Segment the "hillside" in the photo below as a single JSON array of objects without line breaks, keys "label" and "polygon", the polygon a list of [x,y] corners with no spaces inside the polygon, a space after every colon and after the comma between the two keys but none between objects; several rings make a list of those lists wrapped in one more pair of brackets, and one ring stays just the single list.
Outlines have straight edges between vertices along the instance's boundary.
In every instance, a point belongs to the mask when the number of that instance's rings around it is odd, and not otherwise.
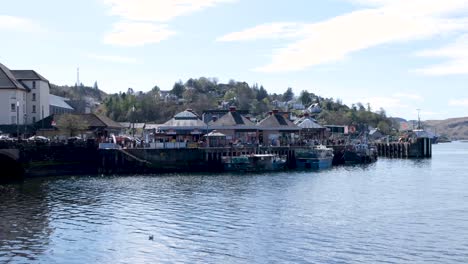
[{"label": "hillside", "polygon": [[434,130],[437,134],[448,137],[452,139],[468,139],[468,117],[462,117],[460,118],[454,118],[443,120],[432,120],[424,121],[424,126],[430,130]]},{"label": "hillside", "polygon": [[51,94],[67,98],[74,100],[81,100],[87,98],[93,98],[96,102],[102,102],[107,96],[107,94],[96,87],[80,86],[62,86],[51,84],[50,94]]}]

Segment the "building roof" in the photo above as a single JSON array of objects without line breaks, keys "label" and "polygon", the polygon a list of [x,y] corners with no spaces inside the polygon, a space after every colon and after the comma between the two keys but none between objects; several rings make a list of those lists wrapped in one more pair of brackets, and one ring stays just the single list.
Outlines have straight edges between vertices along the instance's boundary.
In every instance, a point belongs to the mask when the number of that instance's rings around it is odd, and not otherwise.
[{"label": "building roof", "polygon": [[[89,129],[101,128],[118,129],[123,128],[118,123],[104,116],[95,114],[67,114],[69,115],[73,115],[78,117],[82,120],[87,124]],[[56,127],[52,126],[52,121],[56,121],[60,118],[61,114],[55,114],[38,121],[34,125],[35,127],[39,128],[48,129],[52,129]]]},{"label": "building roof", "polygon": [[174,117],[165,123],[160,126],[160,129],[166,129],[177,128],[181,129],[183,128],[187,129],[198,128],[206,128],[207,126],[208,125],[198,118],[198,116],[189,109],[175,115]]},{"label": "building roof", "polygon": [[52,106],[58,107],[71,110],[74,110],[74,108],[73,108],[66,102],[66,98],[50,94],[49,97],[49,104]]},{"label": "building roof", "polygon": [[33,70],[12,70],[11,72],[17,80],[39,80],[47,82],[49,81]]},{"label": "building roof", "polygon": [[310,117],[304,116],[304,117],[297,119],[294,123],[298,126],[303,129],[324,129],[326,128],[322,126],[317,123],[316,120]]},{"label": "building roof", "polygon": [[262,129],[267,130],[300,130],[300,127],[284,117],[284,116],[278,113],[273,113],[258,123],[257,126],[262,127]]},{"label": "building roof", "polygon": [[0,63],[0,89],[14,89],[27,90],[15,77],[13,74],[7,67]]},{"label": "building roof", "polygon": [[217,126],[221,127],[226,126],[255,126],[255,124],[251,121],[242,115],[238,112],[228,112],[228,113],[224,115],[220,118],[217,120],[213,122],[214,121],[209,122],[210,126]]}]

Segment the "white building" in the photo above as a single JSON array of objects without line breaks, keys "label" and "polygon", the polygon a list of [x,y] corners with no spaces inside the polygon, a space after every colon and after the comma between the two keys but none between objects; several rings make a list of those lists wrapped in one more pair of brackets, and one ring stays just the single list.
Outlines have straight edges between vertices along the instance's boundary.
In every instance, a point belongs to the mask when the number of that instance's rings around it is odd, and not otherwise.
[{"label": "white building", "polygon": [[10,70],[5,66],[0,64],[0,125],[23,124],[31,124],[50,115],[49,105],[49,96],[50,86],[49,81],[33,70]]}]

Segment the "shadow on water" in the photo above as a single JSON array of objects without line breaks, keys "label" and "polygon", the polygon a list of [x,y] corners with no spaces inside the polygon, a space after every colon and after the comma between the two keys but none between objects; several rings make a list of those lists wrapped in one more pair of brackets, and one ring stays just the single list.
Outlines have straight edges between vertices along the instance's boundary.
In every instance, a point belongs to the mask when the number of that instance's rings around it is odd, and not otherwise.
[{"label": "shadow on water", "polygon": [[35,260],[34,256],[43,253],[47,247],[50,235],[52,231],[50,227],[48,218],[49,210],[46,200],[46,195],[42,187],[35,184],[26,183],[22,184],[18,184],[0,185],[0,249],[0,262],[22,262],[26,263]]}]

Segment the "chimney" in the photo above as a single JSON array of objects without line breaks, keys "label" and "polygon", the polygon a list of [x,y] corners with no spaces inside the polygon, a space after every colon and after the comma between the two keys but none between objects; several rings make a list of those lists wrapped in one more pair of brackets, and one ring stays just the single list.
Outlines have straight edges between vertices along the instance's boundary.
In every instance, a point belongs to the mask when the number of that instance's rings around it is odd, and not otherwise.
[{"label": "chimney", "polygon": [[236,106],[230,106],[229,108],[229,112],[236,112]]},{"label": "chimney", "polygon": [[212,118],[211,118],[213,122],[216,122],[218,119],[219,118],[215,115],[213,115]]}]

